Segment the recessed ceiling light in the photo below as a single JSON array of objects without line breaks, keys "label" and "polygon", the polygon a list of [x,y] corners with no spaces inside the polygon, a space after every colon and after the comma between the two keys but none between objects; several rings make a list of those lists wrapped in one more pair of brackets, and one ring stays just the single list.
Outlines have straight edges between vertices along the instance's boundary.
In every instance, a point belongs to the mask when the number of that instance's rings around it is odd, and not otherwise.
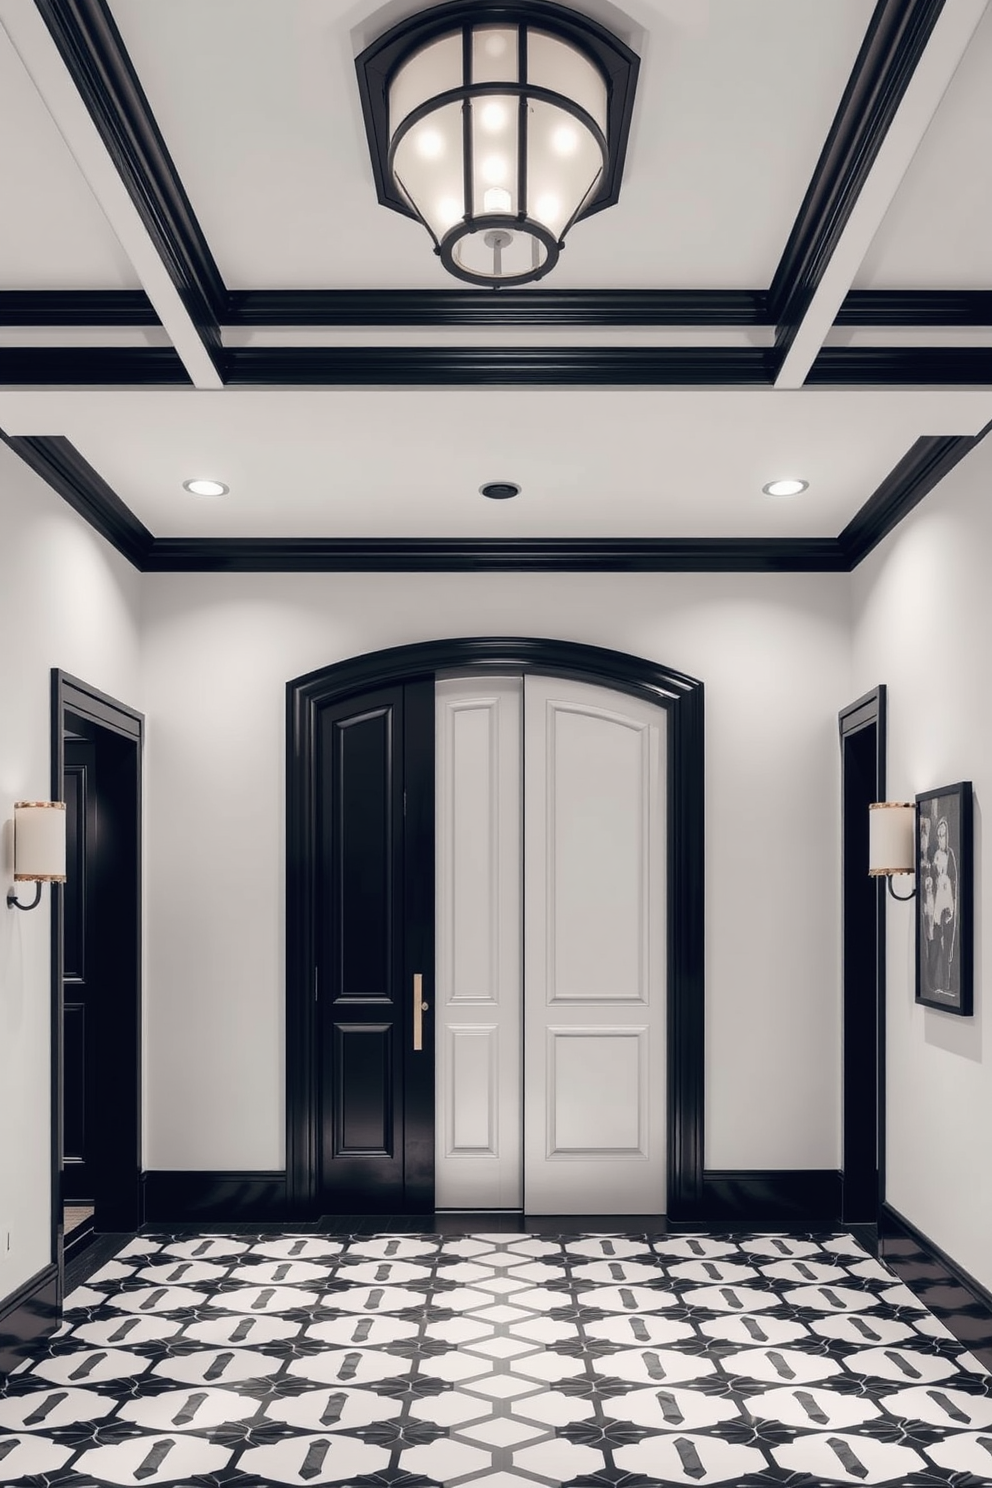
[{"label": "recessed ceiling light", "polygon": [[480,493],[491,499],[498,500],[508,499],[516,496],[520,493],[521,487],[513,482],[490,482],[480,487]]},{"label": "recessed ceiling light", "polygon": [[792,478],[776,480],[765,484],[762,488],[764,493],[774,497],[785,497],[797,495],[808,488],[809,482],[805,480]]},{"label": "recessed ceiling light", "polygon": [[183,482],[183,487],[192,494],[199,496],[207,496],[212,497],[225,495],[229,493],[229,487],[225,484],[216,480],[204,479],[191,479]]}]

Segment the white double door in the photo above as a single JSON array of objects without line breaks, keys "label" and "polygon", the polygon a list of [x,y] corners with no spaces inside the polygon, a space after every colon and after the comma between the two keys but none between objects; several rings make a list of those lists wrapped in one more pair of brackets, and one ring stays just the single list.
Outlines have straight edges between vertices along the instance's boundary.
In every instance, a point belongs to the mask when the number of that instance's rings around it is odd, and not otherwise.
[{"label": "white double door", "polygon": [[437,680],[436,1201],[437,1208],[521,1208],[535,1214],[660,1213],[665,1209],[666,1012],[665,839],[665,712],[659,707],[611,690],[562,679],[527,675]]}]

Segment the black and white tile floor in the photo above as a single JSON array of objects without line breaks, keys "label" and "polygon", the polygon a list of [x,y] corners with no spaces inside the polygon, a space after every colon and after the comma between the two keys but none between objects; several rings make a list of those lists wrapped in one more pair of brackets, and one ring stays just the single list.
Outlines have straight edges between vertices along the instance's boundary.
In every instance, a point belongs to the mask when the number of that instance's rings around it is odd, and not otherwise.
[{"label": "black and white tile floor", "polygon": [[952,1484],[960,1488],[992,1485],[992,1377],[896,1279],[847,1236],[502,1235],[138,1237],[67,1297],[65,1322],[44,1353],[7,1378],[0,1394],[0,1483],[26,1488],[87,1488],[91,1485],[345,1485],[349,1488],[420,1488],[463,1483],[485,1488],[562,1484],[600,1488],[694,1485]]}]

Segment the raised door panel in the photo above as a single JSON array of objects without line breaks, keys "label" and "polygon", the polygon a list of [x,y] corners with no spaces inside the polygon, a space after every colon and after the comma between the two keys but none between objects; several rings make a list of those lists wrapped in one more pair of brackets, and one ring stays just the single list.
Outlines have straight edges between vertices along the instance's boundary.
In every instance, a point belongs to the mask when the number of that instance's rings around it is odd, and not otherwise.
[{"label": "raised door panel", "polygon": [[92,741],[75,737],[66,739],[62,795],[66,804],[66,881],[63,891],[63,1105],[62,1117],[63,1201],[90,1202],[95,1190],[93,1142],[100,1082],[92,1077],[100,1054],[97,1034],[99,1023],[99,978],[96,974],[93,927],[96,832],[96,751]]},{"label": "raised door panel", "polygon": [[527,676],[525,683],[524,778],[525,980],[525,1204],[532,1213],[663,1213],[665,1206],[666,947],[665,926],[665,713],[661,707],[609,690],[567,680]]},{"label": "raised door panel", "polygon": [[437,1109],[436,1201],[439,1208],[516,1208],[521,1204],[521,707],[521,677],[443,678],[436,683],[436,798]]}]

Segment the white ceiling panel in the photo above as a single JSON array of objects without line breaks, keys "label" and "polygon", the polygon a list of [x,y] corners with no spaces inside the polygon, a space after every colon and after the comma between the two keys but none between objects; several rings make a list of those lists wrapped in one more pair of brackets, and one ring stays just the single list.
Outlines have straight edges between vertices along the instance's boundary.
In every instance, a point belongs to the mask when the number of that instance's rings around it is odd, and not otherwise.
[{"label": "white ceiling panel", "polygon": [[[452,287],[422,228],[376,203],[353,63],[369,11],[335,0],[177,0],[113,0],[114,15],[215,257],[229,288]],[[638,0],[631,29],[643,31],[643,63],[620,204],[576,227],[549,285],[560,287],[658,287],[767,288],[823,144],[874,6],[870,0]]]},{"label": "white ceiling panel", "polygon": [[[237,391],[0,392],[0,424],[11,434],[65,434],[156,536],[337,537],[702,537],[835,536],[921,434],[975,433],[992,414],[992,395],[986,392],[692,390],[262,389]],[[765,497],[760,486],[774,478],[797,475],[810,481],[809,492],[791,502]],[[232,488],[225,499],[193,498],[181,488],[184,478],[218,478]],[[491,502],[477,493],[481,483],[512,479],[524,489],[512,502]]]},{"label": "white ceiling panel", "polygon": [[990,8],[980,23],[853,283],[856,289],[992,289],[992,109],[992,12]]},{"label": "white ceiling panel", "polygon": [[4,8],[0,6],[0,287],[7,290],[139,289],[139,280],[2,26]]}]

